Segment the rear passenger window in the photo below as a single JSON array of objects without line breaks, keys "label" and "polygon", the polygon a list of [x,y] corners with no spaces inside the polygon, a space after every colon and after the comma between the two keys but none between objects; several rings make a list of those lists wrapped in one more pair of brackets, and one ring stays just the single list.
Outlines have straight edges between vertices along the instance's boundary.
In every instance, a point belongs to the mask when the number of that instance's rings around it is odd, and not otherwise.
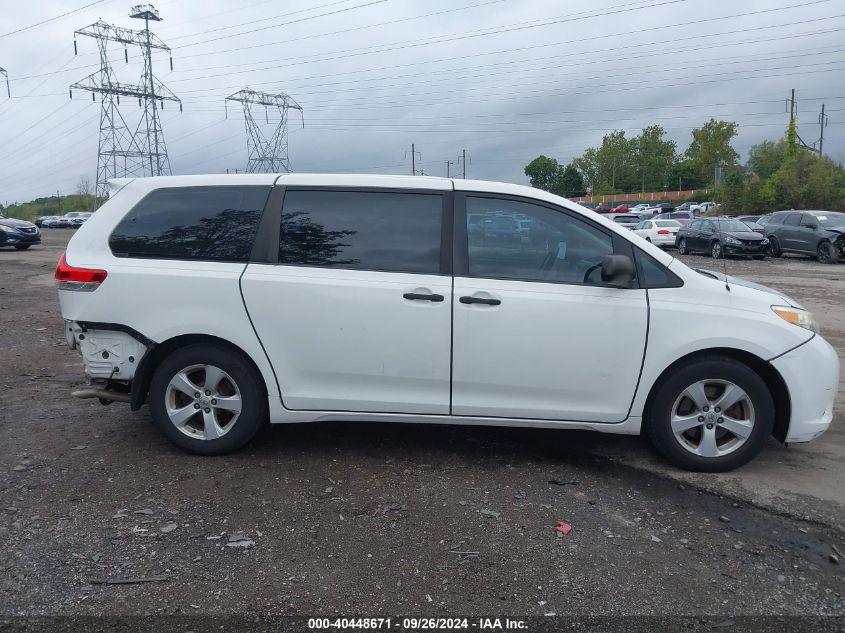
[{"label": "rear passenger window", "polygon": [[800,222],[801,214],[799,213],[793,213],[788,215],[784,223],[787,226],[798,226]]},{"label": "rear passenger window", "polygon": [[175,187],[155,190],[138,203],[121,221],[110,236],[109,245],[114,255],[120,257],[226,261],[247,261],[263,210],[271,187],[247,186],[210,186],[206,187]]},{"label": "rear passenger window", "polygon": [[290,190],[285,193],[279,247],[279,264],[381,271],[436,274],[440,272],[440,251],[443,202],[441,195],[385,192],[309,191]]}]

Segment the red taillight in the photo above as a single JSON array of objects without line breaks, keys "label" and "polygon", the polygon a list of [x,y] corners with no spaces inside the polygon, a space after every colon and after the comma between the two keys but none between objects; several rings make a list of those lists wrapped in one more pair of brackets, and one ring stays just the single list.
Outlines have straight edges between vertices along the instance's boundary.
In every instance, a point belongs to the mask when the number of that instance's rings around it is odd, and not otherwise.
[{"label": "red taillight", "polygon": [[658,236],[659,235],[669,235],[670,233],[670,231],[665,229],[661,229],[657,231]]},{"label": "red taillight", "polygon": [[93,290],[103,282],[107,276],[106,270],[81,268],[68,265],[65,252],[63,253],[57,265],[55,273],[55,278],[63,289],[78,289]]}]

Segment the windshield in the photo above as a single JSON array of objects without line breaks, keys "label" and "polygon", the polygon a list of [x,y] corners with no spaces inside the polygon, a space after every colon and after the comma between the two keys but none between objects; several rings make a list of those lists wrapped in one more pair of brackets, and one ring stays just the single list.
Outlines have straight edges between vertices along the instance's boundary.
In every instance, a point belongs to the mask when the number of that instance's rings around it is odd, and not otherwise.
[{"label": "windshield", "polygon": [[736,220],[712,220],[716,226],[717,230],[727,232],[748,232],[752,229],[746,224]]},{"label": "windshield", "polygon": [[840,227],[845,226],[845,213],[830,212],[832,213],[820,214],[815,216],[821,225],[827,227]]}]

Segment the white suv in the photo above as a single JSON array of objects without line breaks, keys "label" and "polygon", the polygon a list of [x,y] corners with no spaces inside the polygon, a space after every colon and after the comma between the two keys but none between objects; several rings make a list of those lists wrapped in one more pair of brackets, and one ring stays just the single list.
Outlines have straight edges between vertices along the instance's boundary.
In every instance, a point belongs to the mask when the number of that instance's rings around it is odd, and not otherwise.
[{"label": "white suv", "polygon": [[695,271],[630,231],[570,201],[536,189],[500,183],[422,177],[255,174],[150,178],[116,182],[112,198],[75,233],[55,272],[68,343],[81,352],[92,386],[76,395],[130,403],[133,410],[147,403],[157,427],[179,447],[200,454],[221,454],[244,446],[264,422],[285,423],[328,420],[471,424],[581,429],[627,434],[645,433],[659,452],[676,464],[693,470],[724,471],[741,465],[758,453],[770,435],[787,442],[809,441],[823,433],[830,423],[840,370],[836,353],[818,333],[811,315],[781,293],[740,280]]}]

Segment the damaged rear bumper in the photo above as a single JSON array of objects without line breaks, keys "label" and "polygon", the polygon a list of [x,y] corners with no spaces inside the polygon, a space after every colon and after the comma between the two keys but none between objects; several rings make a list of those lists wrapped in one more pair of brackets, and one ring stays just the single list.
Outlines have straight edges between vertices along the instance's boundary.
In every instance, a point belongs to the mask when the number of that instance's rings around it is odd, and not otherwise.
[{"label": "damaged rear bumper", "polygon": [[65,320],[65,338],[70,348],[78,350],[82,357],[86,375],[93,385],[108,385],[115,383],[131,384],[137,369],[145,355],[154,347],[154,343],[139,333],[125,326],[117,324],[82,322]]}]

